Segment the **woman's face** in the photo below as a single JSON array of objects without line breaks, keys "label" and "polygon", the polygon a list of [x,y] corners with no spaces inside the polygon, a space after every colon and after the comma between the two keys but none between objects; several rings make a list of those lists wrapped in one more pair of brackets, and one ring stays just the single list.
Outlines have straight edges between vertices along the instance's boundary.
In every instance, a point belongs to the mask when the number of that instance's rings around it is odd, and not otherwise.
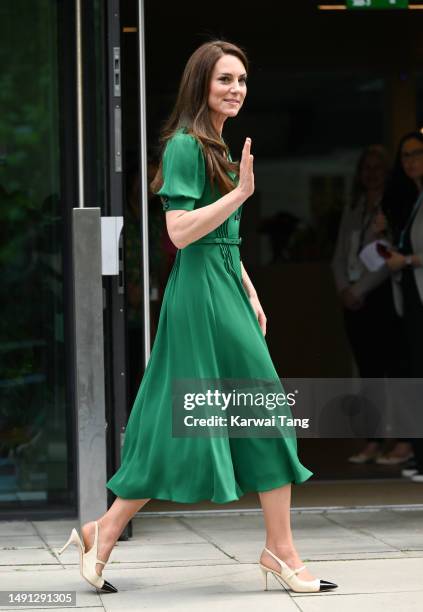
[{"label": "woman's face", "polygon": [[380,155],[373,153],[369,153],[364,159],[361,170],[361,181],[362,185],[365,190],[379,190],[383,189],[384,183],[386,178],[387,170],[386,164]]},{"label": "woman's face", "polygon": [[411,138],[403,143],[401,151],[401,159],[403,168],[406,175],[411,179],[416,181],[423,177],[423,143],[415,138]]},{"label": "woman's face", "polygon": [[222,119],[236,116],[243,104],[247,90],[246,81],[247,77],[245,67],[241,61],[236,57],[227,53],[217,61],[213,69],[211,77],[208,101],[208,105],[211,111]]}]

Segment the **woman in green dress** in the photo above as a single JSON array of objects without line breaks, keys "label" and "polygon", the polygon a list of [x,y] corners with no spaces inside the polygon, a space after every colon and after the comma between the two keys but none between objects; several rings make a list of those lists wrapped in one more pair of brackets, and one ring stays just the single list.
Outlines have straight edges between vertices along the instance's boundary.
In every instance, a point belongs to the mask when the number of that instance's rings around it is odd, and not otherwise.
[{"label": "woman in green dress", "polygon": [[239,228],[242,206],[254,192],[253,158],[250,137],[245,140],[240,164],[232,162],[227,146],[222,138],[222,128],[227,118],[237,116],[246,96],[247,58],[239,47],[224,41],[212,41],[202,45],[191,56],[184,71],[175,108],[163,130],[163,151],[162,162],[151,188],[161,196],[169,236],[179,250],[166,287],[153,348],[127,424],[121,466],[106,485],[118,496],[105,515],[82,526],[82,540],[74,531],[69,541],[80,547],[82,576],[99,589],[112,591],[116,589],[101,577],[101,572],[117,539],[130,519],[152,498],[186,503],[207,500],[222,504],[238,499],[249,490],[258,492],[263,511],[266,530],[266,545],[261,553],[260,566],[267,586],[267,574],[272,573],[298,593],[328,590],[338,585],[314,577],[303,565],[294,545],[290,524],[291,483],[302,483],[313,475],[298,459],[296,435],[277,437],[177,437],[172,435],[172,381],[186,379],[263,379],[278,379],[265,340],[266,318],[254,287],[240,259],[239,248]]}]

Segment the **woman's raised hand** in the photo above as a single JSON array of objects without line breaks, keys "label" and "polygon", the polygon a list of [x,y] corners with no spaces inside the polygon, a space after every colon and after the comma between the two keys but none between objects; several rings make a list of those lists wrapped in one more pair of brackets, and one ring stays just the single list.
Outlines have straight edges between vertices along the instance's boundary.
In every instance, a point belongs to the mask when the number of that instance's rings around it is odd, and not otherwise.
[{"label": "woman's raised hand", "polygon": [[246,138],[242,152],[242,156],[240,164],[240,170],[238,187],[245,199],[251,196],[254,192],[254,181],[253,162],[254,158],[251,152],[251,138]]}]

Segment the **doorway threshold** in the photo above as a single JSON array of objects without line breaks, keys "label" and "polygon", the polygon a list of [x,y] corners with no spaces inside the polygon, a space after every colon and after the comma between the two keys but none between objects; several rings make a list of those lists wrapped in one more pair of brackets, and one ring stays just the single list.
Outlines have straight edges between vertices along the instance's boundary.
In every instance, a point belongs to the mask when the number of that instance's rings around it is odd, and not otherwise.
[{"label": "doorway threshold", "polygon": [[[292,486],[292,513],[351,512],[364,512],[384,510],[423,510],[423,484],[417,483],[400,478],[383,479],[335,480],[309,482]],[[248,493],[239,500],[225,504],[216,504],[207,500],[196,504],[185,504],[163,500],[151,500],[146,506],[146,510],[141,510],[136,516],[166,516],[170,517],[233,514],[249,514],[260,513],[261,509],[257,493]]]}]

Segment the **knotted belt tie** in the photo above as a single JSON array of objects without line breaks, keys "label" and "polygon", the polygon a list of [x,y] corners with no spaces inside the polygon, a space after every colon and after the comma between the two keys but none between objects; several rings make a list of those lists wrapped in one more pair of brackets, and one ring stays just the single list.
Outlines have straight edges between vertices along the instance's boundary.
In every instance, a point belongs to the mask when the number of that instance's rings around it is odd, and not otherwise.
[{"label": "knotted belt tie", "polygon": [[240,245],[242,242],[242,238],[215,237],[204,237],[192,243],[192,245],[201,244],[221,244]]}]

